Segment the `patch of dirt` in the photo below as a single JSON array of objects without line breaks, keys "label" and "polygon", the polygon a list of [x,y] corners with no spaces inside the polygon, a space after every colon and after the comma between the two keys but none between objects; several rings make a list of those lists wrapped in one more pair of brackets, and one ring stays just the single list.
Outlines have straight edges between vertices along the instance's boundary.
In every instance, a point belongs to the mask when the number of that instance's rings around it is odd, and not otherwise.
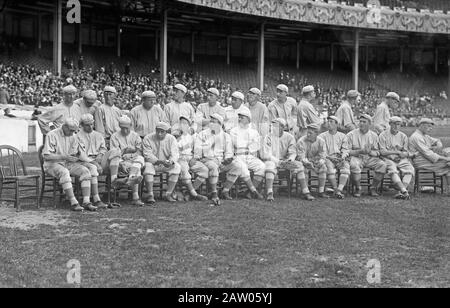
[{"label": "patch of dirt", "polygon": [[40,211],[36,211],[16,212],[15,208],[5,207],[0,207],[0,227],[13,229],[17,229],[26,231],[38,228],[38,227],[43,225],[56,227],[63,225],[68,225],[69,221],[66,216],[62,215],[58,212],[50,210]]}]

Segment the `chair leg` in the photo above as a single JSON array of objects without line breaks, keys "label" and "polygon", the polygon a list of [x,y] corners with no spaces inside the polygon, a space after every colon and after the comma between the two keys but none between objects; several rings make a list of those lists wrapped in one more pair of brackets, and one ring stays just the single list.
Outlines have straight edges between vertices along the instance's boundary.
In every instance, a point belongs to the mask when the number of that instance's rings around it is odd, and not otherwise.
[{"label": "chair leg", "polygon": [[[60,189],[56,186],[58,186],[58,182],[57,184],[56,179],[53,179],[53,203],[55,210],[57,207],[57,189]],[[59,200],[59,197],[58,198]]]},{"label": "chair leg", "polygon": [[3,187],[3,183],[0,179],[0,201],[2,197]]},{"label": "chair leg", "polygon": [[42,204],[43,199],[44,195],[45,187],[46,186],[45,179],[45,175],[42,175],[41,182],[41,188],[39,198],[39,204]]},{"label": "chair leg", "polygon": [[15,182],[15,207],[17,212],[20,212],[21,208],[20,207],[20,184],[18,180],[16,181]]},{"label": "chair leg", "polygon": [[37,209],[41,208],[40,207],[40,197],[38,198],[37,196],[40,196],[39,184],[40,177],[38,178],[36,178],[36,194],[37,199],[36,201]]}]

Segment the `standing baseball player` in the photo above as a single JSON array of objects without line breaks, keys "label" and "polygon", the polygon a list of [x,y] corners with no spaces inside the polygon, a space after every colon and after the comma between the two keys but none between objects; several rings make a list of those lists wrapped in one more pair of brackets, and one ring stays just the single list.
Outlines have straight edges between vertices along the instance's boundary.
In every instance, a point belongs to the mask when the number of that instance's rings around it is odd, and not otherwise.
[{"label": "standing baseball player", "polygon": [[286,122],[288,126],[287,130],[292,134],[294,134],[296,129],[297,123],[297,103],[295,99],[289,96],[289,89],[285,84],[281,84],[276,87],[277,93],[277,98],[270,103],[268,107],[269,115],[269,120],[272,121],[278,118],[283,118]]},{"label": "standing baseball player", "polygon": [[119,119],[122,117],[123,113],[119,108],[115,106],[116,100],[117,92],[115,88],[110,86],[106,86],[103,91],[104,98],[105,102],[96,110],[94,114],[95,124],[95,130],[102,134],[105,139],[107,147],[109,147],[110,140],[113,134],[121,130],[119,123]]},{"label": "standing baseball player", "polygon": [[261,135],[259,136],[264,136],[268,134],[270,125],[269,118],[269,113],[268,108],[261,102],[261,98],[262,92],[257,88],[251,88],[247,94],[247,98],[248,104],[246,104],[250,111],[252,116],[252,120],[251,127],[257,131]]},{"label": "standing baseball player", "polygon": [[67,118],[71,118],[79,122],[82,112],[78,104],[74,103],[77,91],[76,87],[69,85],[65,87],[64,86],[63,91],[64,101],[48,110],[38,117],[38,123],[44,136],[46,136],[53,128],[57,128],[61,127]]},{"label": "standing baseball player", "polygon": [[220,93],[218,89],[214,88],[209,88],[207,91],[207,98],[208,102],[200,104],[197,109],[195,119],[196,124],[197,122],[197,129],[200,131],[204,129],[207,129],[211,119],[211,115],[215,114],[219,114],[223,119],[225,116],[225,110],[218,102],[219,96],[220,98]]},{"label": "standing baseball player", "polygon": [[152,91],[144,91],[141,96],[142,100],[142,104],[133,108],[130,113],[130,116],[132,120],[132,127],[135,132],[143,139],[147,135],[156,132],[156,124],[159,122],[167,122],[166,116],[164,112],[160,106],[156,104],[156,94]]},{"label": "standing baseball player", "polygon": [[245,96],[241,92],[237,91],[233,93],[232,92],[231,101],[232,105],[225,108],[225,132],[229,133],[234,128],[238,127],[239,123],[239,118],[238,114],[241,112],[248,111],[250,114],[250,110],[244,105]]},{"label": "standing baseball player", "polygon": [[338,120],[338,130],[343,133],[347,134],[351,131],[357,128],[357,125],[352,108],[352,106],[356,106],[357,102],[361,100],[361,95],[358,91],[354,90],[349,90],[346,96],[347,99],[342,102],[340,106],[337,110],[335,115]]}]

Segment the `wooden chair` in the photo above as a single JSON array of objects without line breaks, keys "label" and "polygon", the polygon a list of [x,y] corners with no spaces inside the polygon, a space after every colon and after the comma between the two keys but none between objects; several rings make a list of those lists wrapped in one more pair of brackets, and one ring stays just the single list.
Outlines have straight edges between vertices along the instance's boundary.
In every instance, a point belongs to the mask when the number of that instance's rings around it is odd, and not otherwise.
[{"label": "wooden chair", "polygon": [[[361,173],[361,181],[360,183],[362,188],[366,187],[368,192],[371,188],[373,180],[373,175],[372,170],[368,168],[364,168]],[[355,190],[355,186],[351,178],[349,180],[349,193],[353,194]]]},{"label": "wooden chair", "polygon": [[276,177],[274,181],[273,187],[277,189],[279,193],[279,191],[285,189],[287,190],[288,198],[291,198],[292,194],[292,188],[294,181],[294,175],[290,170],[284,169],[279,169]]},{"label": "wooden chair", "polygon": [[437,176],[435,172],[421,169],[416,169],[415,178],[414,193],[422,192],[421,191],[421,187],[433,187],[434,191],[434,193],[437,193],[437,189],[441,189],[441,194],[444,194],[444,177],[442,176]]},{"label": "wooden chair", "polygon": [[[14,202],[14,206],[18,212],[21,210],[20,200],[28,198],[36,198],[36,205],[38,209],[40,207],[39,192],[39,181],[41,177],[40,175],[29,175],[24,162],[22,154],[19,150],[11,146],[5,145],[0,145],[0,200]],[[2,198],[4,189],[5,191],[14,190],[14,198],[7,198],[9,197]],[[30,192],[35,192],[32,194],[26,194]],[[33,180],[35,184],[30,184]]]}]

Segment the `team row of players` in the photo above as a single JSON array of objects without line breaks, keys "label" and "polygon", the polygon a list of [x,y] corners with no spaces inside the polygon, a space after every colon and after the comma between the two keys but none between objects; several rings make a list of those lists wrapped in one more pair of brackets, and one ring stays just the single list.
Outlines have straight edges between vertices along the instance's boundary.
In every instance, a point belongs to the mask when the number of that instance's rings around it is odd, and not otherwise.
[{"label": "team row of players", "polygon": [[[208,180],[212,190],[211,197],[214,202],[218,203],[217,183],[219,172],[225,172],[227,180],[224,184],[222,195],[223,199],[229,199],[229,189],[240,176],[249,188],[249,197],[264,198],[257,190],[265,177],[267,201],[274,201],[272,185],[278,168],[289,169],[296,175],[306,199],[314,200],[306,184],[305,169],[311,169],[319,175],[319,197],[326,197],[324,190],[327,177],[334,188],[336,197],[343,198],[343,189],[351,173],[356,187],[355,196],[360,196],[361,169],[365,167],[373,168],[376,173],[371,194],[377,195],[376,189],[387,172],[399,190],[398,198],[409,199],[407,188],[415,172],[410,159],[418,159],[416,153],[421,153],[424,144],[417,141],[418,151],[410,153],[408,138],[398,130],[401,118],[389,118],[387,126],[375,125],[376,129],[385,130],[380,136],[370,130],[372,119],[369,115],[362,115],[359,122],[360,127],[346,135],[338,131],[356,125],[352,114],[346,111],[356,91],[349,91],[348,101],[343,103],[341,117],[331,116],[328,120],[328,131],[318,137],[321,127],[319,121],[313,121],[311,115],[303,110],[311,109],[311,114],[318,114],[314,108],[300,108],[302,101],[297,107],[297,121],[302,123],[296,131],[292,115],[287,117],[286,110],[295,105],[284,100],[289,90],[282,85],[278,86],[278,98],[268,108],[276,110],[276,114],[261,107],[262,112],[252,112],[252,107],[263,105],[258,100],[260,93],[258,89],[250,89],[248,99],[250,108],[245,107],[243,94],[237,92],[233,94],[233,104],[224,110],[217,102],[211,104],[219,95],[216,89],[209,89],[209,103],[200,105],[196,113],[191,105],[183,102],[186,89],[181,85],[176,85],[175,101],[166,106],[164,110],[154,104],[154,94],[150,91],[143,93],[143,104],[131,111],[130,118],[114,107],[116,90],[110,86],[105,88],[105,104],[95,103],[95,91],[85,91],[83,99],[74,102],[75,88],[71,86],[64,88],[65,101],[43,115],[39,120],[43,133],[50,132],[50,122],[61,128],[48,134],[44,151],[46,171],[59,178],[75,208],[81,210],[71,192],[70,175],[80,176],[86,208],[104,207],[98,196],[97,175],[108,170],[114,185],[129,184],[133,189],[133,204],[142,205],[137,188],[143,178],[140,172],[144,169],[144,178],[149,195],[143,200],[151,204],[155,202],[153,195],[153,177],[158,172],[168,172],[169,178],[166,199],[174,202],[173,192],[180,177],[193,198],[200,200],[207,199],[197,193],[198,188]],[[303,92],[305,106],[313,96],[314,88],[304,87]],[[439,142],[422,133],[425,142],[431,147],[439,146]],[[126,183],[117,179],[120,170],[129,174]],[[75,137],[71,135],[78,130],[77,116],[81,122],[83,128]],[[53,155],[73,157],[68,160],[63,159],[51,159]],[[426,119],[420,124],[432,126],[431,120]],[[64,144],[67,151],[59,153],[62,148],[56,144]],[[269,126],[266,119],[261,122],[260,118],[273,118]],[[297,143],[294,134],[304,135]],[[276,105],[282,105],[284,113],[277,109]],[[254,172],[253,183],[250,178],[250,170]],[[191,178],[191,172],[196,175],[195,182]],[[391,92],[386,97],[396,99]],[[90,201],[91,188],[94,206]],[[259,121],[254,121],[255,113]],[[346,124],[349,119],[354,123]],[[447,161],[440,159],[446,166]],[[398,176],[402,171],[403,179]],[[432,162],[434,169],[437,162]]]}]

